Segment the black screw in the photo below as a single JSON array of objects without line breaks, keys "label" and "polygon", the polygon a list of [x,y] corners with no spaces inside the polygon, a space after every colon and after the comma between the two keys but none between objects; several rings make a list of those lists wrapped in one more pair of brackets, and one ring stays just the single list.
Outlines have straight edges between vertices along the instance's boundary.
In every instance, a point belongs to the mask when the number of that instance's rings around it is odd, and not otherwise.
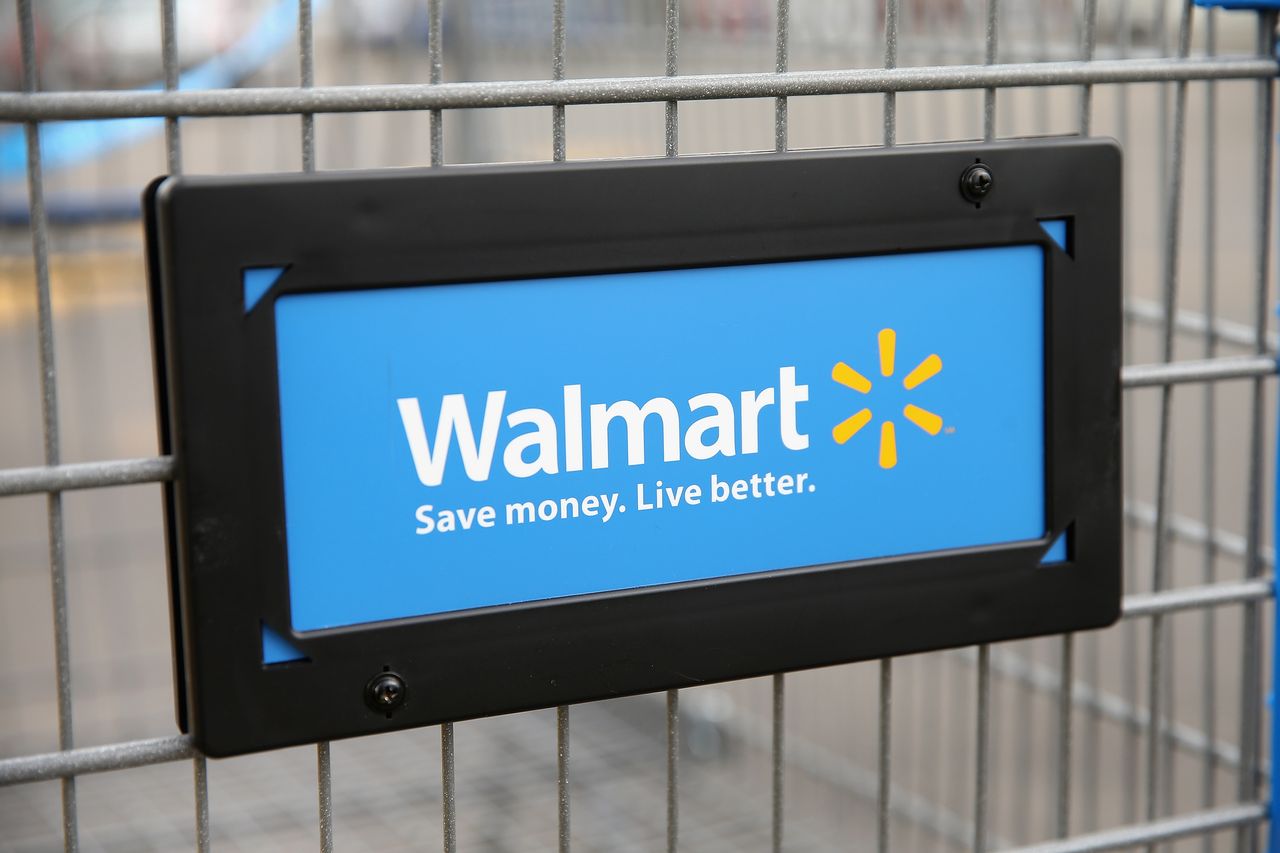
[{"label": "black screw", "polygon": [[404,703],[407,688],[403,679],[397,674],[390,672],[383,672],[374,677],[367,685],[365,691],[367,703],[375,710],[386,713],[388,717]]},{"label": "black screw", "polygon": [[978,204],[990,194],[994,185],[994,178],[989,168],[985,164],[977,163],[966,168],[960,179],[960,191],[964,198],[971,203]]}]

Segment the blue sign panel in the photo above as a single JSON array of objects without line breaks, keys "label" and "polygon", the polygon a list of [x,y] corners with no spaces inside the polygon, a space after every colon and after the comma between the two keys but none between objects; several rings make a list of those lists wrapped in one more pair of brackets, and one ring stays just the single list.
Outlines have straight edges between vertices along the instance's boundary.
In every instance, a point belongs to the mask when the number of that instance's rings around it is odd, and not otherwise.
[{"label": "blue sign panel", "polygon": [[992,248],[532,280],[282,295],[275,303],[290,603],[294,630],[304,631],[483,607],[841,562],[1036,539],[1046,535],[1044,417],[1044,257],[1039,244]]}]

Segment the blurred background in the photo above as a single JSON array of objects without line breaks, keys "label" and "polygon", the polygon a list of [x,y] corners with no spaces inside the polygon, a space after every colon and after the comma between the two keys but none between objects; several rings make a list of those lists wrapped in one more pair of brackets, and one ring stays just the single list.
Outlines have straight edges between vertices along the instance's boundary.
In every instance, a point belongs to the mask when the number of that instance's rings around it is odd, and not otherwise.
[{"label": "blurred background", "polygon": [[[162,118],[46,124],[42,130],[63,461],[155,456],[157,446],[139,193],[166,166]],[[74,743],[87,746],[175,734],[160,486],[143,485],[65,494]],[[1258,251],[1275,236],[1258,231],[1257,81],[1189,84],[1178,272],[1177,360],[1251,352]],[[785,734],[786,850],[858,850],[875,848],[880,667],[873,662],[787,675]],[[894,665],[891,772],[892,850],[969,850],[975,785],[976,650],[900,658]],[[1248,639],[1240,605],[1167,617],[1155,813],[1163,816],[1236,802],[1242,701],[1242,661]],[[1249,448],[1250,381],[1180,387],[1174,395],[1168,587],[1243,578],[1249,473],[1274,461],[1269,444],[1261,460]],[[1147,709],[1151,630],[1144,619],[1075,638],[1069,829],[1078,834],[1140,820],[1147,814]],[[768,849],[771,828],[772,684],[768,678],[681,691],[681,848],[698,851]],[[662,695],[578,706],[572,710],[572,834],[576,850],[657,850],[666,842],[666,716]],[[1060,785],[1058,694],[1062,640],[1049,638],[992,647],[988,815],[993,848],[1053,838]],[[56,685],[44,496],[0,498],[0,759],[57,750]],[[457,725],[458,845],[465,851],[548,851],[556,847],[556,714],[548,710]],[[1095,86],[1091,130],[1125,145],[1126,362],[1158,362],[1174,91],[1170,83]],[[436,849],[441,831],[440,732],[429,729],[333,744],[334,839],[341,850]],[[36,302],[22,126],[0,124],[0,470],[43,464]],[[43,0],[34,5],[40,88],[54,91],[159,88],[164,78],[157,0]],[[299,85],[297,3],[290,0],[178,0],[177,35],[183,88]],[[308,747],[209,763],[212,844],[216,850],[295,850],[317,845],[315,749]],[[428,13],[421,0],[314,0],[316,85],[430,81]],[[179,762],[79,778],[80,841],[84,850],[178,850],[194,848],[191,763]],[[443,3],[444,81],[547,79],[552,75],[552,0],[458,0]],[[568,0],[564,72],[567,77],[621,77],[666,73],[664,0]],[[680,74],[775,70],[775,0],[681,0]],[[790,70],[874,68],[884,65],[884,0],[790,0]],[[213,175],[301,169],[299,117],[187,118],[181,121],[183,171]],[[318,169],[428,165],[431,159],[428,113],[321,114],[315,128]],[[1151,591],[1159,390],[1126,392],[1127,593]],[[442,121],[446,164],[551,160],[552,108],[447,110]],[[985,60],[986,0],[902,0],[898,65],[979,65]],[[1081,57],[1086,0],[1005,0],[1000,4],[998,62],[1043,62]],[[662,156],[664,104],[568,106],[565,147],[568,159]],[[680,154],[774,149],[774,103],[761,99],[680,103]],[[791,148],[880,145],[884,135],[882,94],[791,98],[789,138]],[[1098,4],[1096,57],[1105,59],[1173,56],[1182,2],[1103,0]],[[898,144],[982,138],[982,91],[898,94]],[[0,851],[45,851],[63,846],[57,782],[0,787]],[[1079,86],[999,91],[996,132],[1001,137],[1079,132]],[[1255,15],[1194,9],[1192,55],[1254,53]],[[23,88],[15,2],[0,0],[0,90]],[[1235,849],[1230,832],[1168,849]],[[1266,477],[1262,510],[1270,512],[1274,484]],[[1264,561],[1272,571],[1271,526],[1267,525]]]}]

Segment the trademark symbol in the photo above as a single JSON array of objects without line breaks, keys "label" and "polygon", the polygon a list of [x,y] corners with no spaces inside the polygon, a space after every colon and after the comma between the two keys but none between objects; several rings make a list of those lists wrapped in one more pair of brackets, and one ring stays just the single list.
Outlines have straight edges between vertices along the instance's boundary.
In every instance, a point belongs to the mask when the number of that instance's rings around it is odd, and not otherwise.
[{"label": "trademark symbol", "polygon": [[944,434],[950,435],[956,433],[956,428],[953,426],[946,426],[944,429]]}]

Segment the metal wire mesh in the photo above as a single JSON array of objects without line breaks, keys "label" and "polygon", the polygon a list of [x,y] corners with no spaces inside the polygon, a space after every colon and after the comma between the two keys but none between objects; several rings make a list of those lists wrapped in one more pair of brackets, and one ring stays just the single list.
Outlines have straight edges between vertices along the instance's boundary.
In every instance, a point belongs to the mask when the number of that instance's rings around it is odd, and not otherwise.
[{"label": "metal wire mesh", "polygon": [[[1220,12],[1162,0],[953,0],[930,2],[518,0],[406,3],[389,34],[372,25],[364,4],[263,3],[254,13],[289,13],[290,39],[230,86],[186,88],[182,21],[193,5],[159,0],[154,92],[66,80],[41,65],[41,7],[19,0],[11,17],[21,60],[14,91],[0,93],[0,160],[18,164],[0,188],[0,655],[0,849],[391,849],[438,840],[444,850],[859,849],[1257,849],[1266,817],[1263,714],[1275,555],[1265,531],[1277,342],[1269,324],[1275,16]],[[234,172],[638,156],[1002,137],[1042,133],[1108,133],[1126,144],[1126,619],[1109,631],[898,659],[440,727],[400,734],[208,763],[173,731],[158,487],[175,470],[172,458],[156,457],[139,229],[120,193],[134,196],[155,171]],[[156,127],[117,147],[109,117]],[[97,139],[82,157],[57,145],[69,126]]]}]

